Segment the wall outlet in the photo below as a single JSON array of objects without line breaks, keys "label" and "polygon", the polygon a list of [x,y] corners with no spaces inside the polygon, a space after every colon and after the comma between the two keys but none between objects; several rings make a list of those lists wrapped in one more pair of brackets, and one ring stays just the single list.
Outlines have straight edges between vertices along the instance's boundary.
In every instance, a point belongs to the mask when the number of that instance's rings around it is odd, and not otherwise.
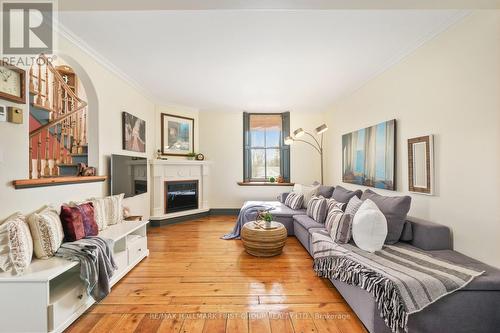
[{"label": "wall outlet", "polygon": [[5,122],[7,119],[7,115],[6,106],[0,106],[0,122]]}]

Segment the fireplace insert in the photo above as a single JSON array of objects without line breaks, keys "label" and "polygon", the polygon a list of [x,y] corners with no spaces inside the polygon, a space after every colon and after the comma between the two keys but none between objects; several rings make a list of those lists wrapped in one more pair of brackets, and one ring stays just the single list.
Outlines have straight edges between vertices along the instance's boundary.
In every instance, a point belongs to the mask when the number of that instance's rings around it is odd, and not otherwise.
[{"label": "fireplace insert", "polygon": [[198,180],[188,180],[184,181],[165,181],[165,213],[170,213],[188,210],[197,209],[198,207]]}]

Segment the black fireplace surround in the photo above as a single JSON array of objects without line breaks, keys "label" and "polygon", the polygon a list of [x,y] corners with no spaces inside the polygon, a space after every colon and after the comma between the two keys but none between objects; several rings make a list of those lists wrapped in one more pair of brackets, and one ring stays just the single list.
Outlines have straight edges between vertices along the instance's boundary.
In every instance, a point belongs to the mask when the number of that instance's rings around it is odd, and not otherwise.
[{"label": "black fireplace surround", "polygon": [[198,180],[184,180],[182,181],[165,181],[165,214],[170,213],[194,209],[198,209]]}]

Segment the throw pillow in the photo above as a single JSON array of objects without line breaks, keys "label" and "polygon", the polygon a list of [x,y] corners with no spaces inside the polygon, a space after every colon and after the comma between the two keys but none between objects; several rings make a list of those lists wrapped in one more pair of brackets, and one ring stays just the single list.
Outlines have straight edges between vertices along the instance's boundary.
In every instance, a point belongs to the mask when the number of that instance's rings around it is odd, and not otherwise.
[{"label": "throw pillow", "polygon": [[107,228],[108,227],[106,217],[105,201],[101,198],[93,198],[89,200],[93,205],[94,209],[94,217],[98,227],[98,230],[101,231]]},{"label": "throw pillow", "polygon": [[117,224],[123,222],[123,203],[124,193],[119,195],[109,196],[104,198],[105,223],[106,226]]},{"label": "throw pillow", "polygon": [[375,203],[369,199],[366,199],[358,210],[353,219],[352,230],[352,234],[355,244],[361,249],[369,252],[373,252],[381,250],[388,232],[387,221],[383,213],[379,209]]},{"label": "throw pillow", "polygon": [[302,194],[294,193],[296,192],[291,192],[286,198],[284,204],[292,209],[297,210],[302,208],[304,198]]},{"label": "throw pillow", "polygon": [[349,242],[352,236],[352,215],[345,213],[339,208],[332,208],[328,213],[325,223],[325,227],[328,232],[333,240],[338,243],[344,244]]},{"label": "throw pillow", "polygon": [[92,236],[97,236],[98,234],[98,226],[95,220],[94,213],[94,208],[92,203],[88,201],[88,203],[81,204],[75,207],[79,210],[82,217],[82,222],[84,227],[85,237]]},{"label": "throw pillow", "polygon": [[331,199],[327,199],[327,214],[333,209],[335,208],[340,209],[343,211],[345,210],[346,205],[345,203],[341,203],[335,200],[336,199],[329,198]]},{"label": "throw pillow", "polygon": [[339,202],[348,203],[352,197],[356,196],[360,198],[362,194],[361,190],[352,191],[348,190],[341,186],[336,186],[334,192],[333,190],[332,198],[338,201]]},{"label": "throw pillow", "polygon": [[398,242],[401,237],[406,219],[406,217],[411,205],[411,197],[407,196],[395,196],[393,197],[380,195],[368,189],[363,194],[361,199],[363,200],[370,199],[375,203],[387,219],[388,232],[386,242],[384,243],[391,244]]},{"label": "throw pillow", "polygon": [[0,270],[5,271],[13,270],[16,275],[24,274],[24,272],[31,262],[33,251],[33,242],[29,228],[25,216],[20,213],[15,213],[0,224]]},{"label": "throw pillow", "polygon": [[53,256],[59,248],[64,239],[64,234],[60,218],[56,210],[52,207],[45,207],[39,211],[30,215],[28,218],[28,222],[33,240],[34,252],[36,258],[43,259],[47,259]]},{"label": "throw pillow", "polygon": [[314,220],[319,223],[324,223],[325,221],[327,210],[327,203],[325,198],[321,197],[313,197],[309,202],[307,206],[307,209],[306,214]]},{"label": "throw pillow", "polygon": [[76,206],[72,207],[71,206],[63,205],[61,209],[60,217],[65,237],[65,241],[70,242],[74,241],[79,240],[85,237],[85,231],[83,223],[82,215],[80,211]]},{"label": "throw pillow", "polygon": [[353,216],[355,216],[356,213],[361,205],[362,205],[363,201],[361,200],[356,196],[355,196],[351,198],[347,204],[346,209],[345,207],[345,212]]},{"label": "throw pillow", "polygon": [[303,207],[303,208],[307,208],[309,202],[313,196],[317,195],[317,192],[319,188],[319,185],[311,185],[295,184],[293,190],[293,192],[301,194],[304,196]]}]

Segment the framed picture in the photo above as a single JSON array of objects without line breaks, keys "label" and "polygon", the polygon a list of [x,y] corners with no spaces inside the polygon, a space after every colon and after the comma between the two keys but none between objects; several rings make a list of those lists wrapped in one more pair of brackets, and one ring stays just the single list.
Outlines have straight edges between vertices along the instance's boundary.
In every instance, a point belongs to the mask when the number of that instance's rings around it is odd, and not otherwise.
[{"label": "framed picture", "polygon": [[123,144],[123,149],[125,150],[137,152],[146,152],[146,126],[145,121],[138,118],[126,112],[122,112]]},{"label": "framed picture", "polygon": [[161,149],[163,155],[184,156],[194,152],[194,119],[180,116],[161,113],[161,142],[162,146]]},{"label": "framed picture", "polygon": [[25,71],[15,66],[11,65],[4,61],[0,61],[0,99],[2,99],[14,102],[21,104],[26,104],[25,83],[25,79],[26,75]]},{"label": "framed picture", "polygon": [[433,184],[434,182],[434,171],[433,134],[425,136],[414,138],[408,140],[408,161],[409,183],[409,191],[411,192],[432,195],[434,188]]},{"label": "framed picture", "polygon": [[342,177],[343,182],[390,190],[395,190],[395,157],[396,151],[395,147],[396,127],[396,120],[391,120],[376,125],[349,133],[342,136],[342,157],[343,155],[342,168],[343,172]]}]

